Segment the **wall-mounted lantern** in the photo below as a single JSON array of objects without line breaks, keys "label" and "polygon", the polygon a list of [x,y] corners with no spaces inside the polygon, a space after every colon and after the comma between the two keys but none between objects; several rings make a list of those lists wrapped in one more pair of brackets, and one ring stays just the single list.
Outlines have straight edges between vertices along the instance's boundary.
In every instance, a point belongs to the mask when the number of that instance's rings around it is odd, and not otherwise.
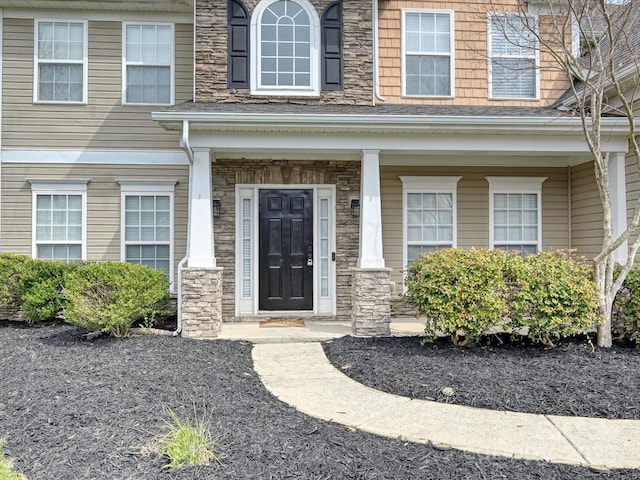
[{"label": "wall-mounted lantern", "polygon": [[213,198],[212,205],[213,217],[220,217],[221,211],[221,199],[217,198]]},{"label": "wall-mounted lantern", "polygon": [[351,216],[354,217],[359,217],[360,213],[360,200],[356,198],[352,198],[350,201],[350,206]]}]

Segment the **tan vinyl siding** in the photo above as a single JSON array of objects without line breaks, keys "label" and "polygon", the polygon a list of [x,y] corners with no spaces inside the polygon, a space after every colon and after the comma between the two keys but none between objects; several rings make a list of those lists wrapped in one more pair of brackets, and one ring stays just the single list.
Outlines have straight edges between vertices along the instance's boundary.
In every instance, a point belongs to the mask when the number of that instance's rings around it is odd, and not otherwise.
[{"label": "tan vinyl siding", "polygon": [[66,164],[62,165],[20,164],[4,164],[2,168],[2,186],[3,197],[1,217],[2,243],[0,247],[1,252],[12,252],[31,255],[32,235],[32,191],[28,179],[88,179],[87,192],[87,259],[99,261],[113,260],[118,262],[121,258],[120,239],[121,223],[121,189],[116,180],[130,179],[161,180],[177,180],[174,195],[174,273],[179,260],[184,256],[186,248],[188,178],[188,166],[143,166]]},{"label": "tan vinyl siding", "polygon": [[[568,83],[563,73],[559,71],[548,54],[542,54],[540,61],[540,100],[490,100],[488,87],[487,30],[487,11],[504,12],[515,11],[515,2],[507,0],[490,3],[480,3],[461,0],[437,0],[426,2],[411,0],[388,0],[380,10],[379,45],[380,94],[385,97],[387,103],[440,104],[467,105],[549,105],[568,89]],[[455,43],[455,98],[438,98],[402,97],[402,9],[454,10]]]},{"label": "tan vinyl siding", "polygon": [[[164,109],[164,106],[122,106],[122,22],[88,21],[88,105],[50,104],[33,104],[34,54],[34,19],[5,18],[3,33],[3,121],[2,144],[5,149],[93,149],[97,150],[114,149],[178,149],[179,135],[174,132],[168,132],[151,120],[150,112]],[[175,28],[176,46],[176,104],[192,99],[193,56],[192,52],[193,30],[191,25],[177,24]]]},{"label": "tan vinyl siding", "polygon": [[549,177],[542,185],[542,245],[544,250],[569,248],[567,177],[567,168],[487,168],[465,167],[452,168],[442,167],[412,167],[382,166],[381,171],[381,190],[382,202],[384,255],[387,266],[393,269],[392,280],[399,286],[402,282],[403,259],[402,230],[402,183],[398,176],[462,176],[457,185],[457,246],[461,248],[480,247],[487,248],[489,244],[489,185],[485,176],[512,176]]},{"label": "tan vinyl siding", "polygon": [[592,162],[588,162],[571,168],[572,214],[572,247],[589,259],[594,258],[601,250],[603,235],[603,215]]},{"label": "tan vinyl siding", "polygon": [[[637,160],[632,152],[629,152],[626,157],[625,167],[626,177],[627,210],[627,219],[629,223],[633,216],[634,210],[638,202],[638,199],[640,195],[640,173],[638,170],[638,165]],[[638,141],[640,141],[639,137]]]}]

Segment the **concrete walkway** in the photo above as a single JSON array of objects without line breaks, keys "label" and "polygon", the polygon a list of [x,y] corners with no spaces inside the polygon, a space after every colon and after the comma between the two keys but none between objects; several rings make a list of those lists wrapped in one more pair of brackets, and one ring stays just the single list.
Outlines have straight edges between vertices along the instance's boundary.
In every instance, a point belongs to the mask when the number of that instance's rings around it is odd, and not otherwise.
[{"label": "concrete walkway", "polygon": [[440,444],[442,448],[450,447],[477,453],[546,461],[558,463],[605,466],[611,468],[640,468],[640,420],[611,420],[504,412],[412,399],[380,392],[353,381],[332,366],[318,343],[254,344],[253,353],[254,367],[267,389],[282,401],[311,416],[349,426],[367,432],[413,442]]}]

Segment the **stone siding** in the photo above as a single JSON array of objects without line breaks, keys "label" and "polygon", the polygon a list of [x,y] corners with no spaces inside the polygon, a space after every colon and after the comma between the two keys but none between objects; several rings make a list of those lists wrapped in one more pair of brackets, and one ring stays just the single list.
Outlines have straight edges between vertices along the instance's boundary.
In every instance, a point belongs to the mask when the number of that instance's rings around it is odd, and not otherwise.
[{"label": "stone siding", "polygon": [[190,338],[214,338],[220,335],[222,319],[221,305],[222,293],[222,280],[223,276],[221,268],[185,268],[182,272],[182,336]]},{"label": "stone siding", "polygon": [[352,331],[355,336],[390,336],[391,311],[390,300],[390,269],[357,269],[353,269],[352,286]]},{"label": "stone siding", "polygon": [[225,321],[243,321],[251,318],[235,318],[235,256],[236,252],[235,233],[235,184],[255,184],[284,185],[296,188],[306,185],[336,185],[336,266],[337,318],[344,321],[351,320],[351,270],[357,264],[359,237],[359,219],[351,217],[350,208],[350,198],[359,197],[360,187],[360,162],[350,161],[297,161],[275,160],[217,160],[212,165],[213,198],[221,198],[222,206],[221,216],[214,219],[214,238],[217,264],[224,269],[224,283],[227,287],[223,293],[222,315]]},{"label": "stone siding", "polygon": [[[363,0],[343,0],[343,31],[344,90],[338,91],[322,91],[319,97],[297,97],[251,96],[249,89],[229,89],[227,82],[227,0],[198,0],[196,16],[196,102],[218,101],[256,103],[291,102],[309,104],[353,104],[368,105],[372,103],[373,81],[372,2]],[[320,18],[324,10],[334,0],[311,0]],[[248,0],[244,2],[251,15],[259,0]]]}]

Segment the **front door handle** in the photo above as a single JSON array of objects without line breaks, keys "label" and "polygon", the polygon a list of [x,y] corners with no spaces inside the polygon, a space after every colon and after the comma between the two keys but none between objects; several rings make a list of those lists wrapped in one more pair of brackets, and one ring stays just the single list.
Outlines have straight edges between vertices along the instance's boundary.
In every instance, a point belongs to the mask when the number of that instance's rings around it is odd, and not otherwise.
[{"label": "front door handle", "polygon": [[313,260],[312,258],[308,258],[307,261],[307,266],[313,266]]}]

